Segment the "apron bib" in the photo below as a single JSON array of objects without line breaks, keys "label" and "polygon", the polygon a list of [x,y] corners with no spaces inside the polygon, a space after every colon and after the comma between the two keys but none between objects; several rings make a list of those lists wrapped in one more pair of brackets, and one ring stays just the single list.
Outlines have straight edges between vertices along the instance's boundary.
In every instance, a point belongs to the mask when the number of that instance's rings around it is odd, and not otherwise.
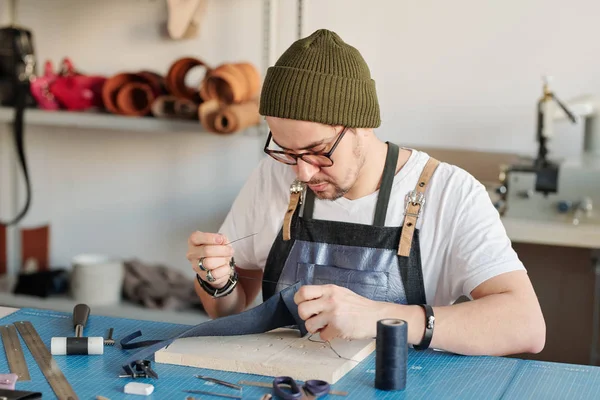
[{"label": "apron bib", "polygon": [[[333,284],[348,288],[359,295],[373,300],[403,304],[426,304],[426,300],[419,245],[419,230],[414,229],[424,201],[424,193],[428,182],[439,162],[431,157],[423,170],[417,186],[406,198],[406,215],[402,226],[386,227],[385,220],[399,152],[398,146],[388,142],[388,150],[374,217],[373,225],[313,219],[314,193],[308,190],[303,201],[304,186],[294,182],[291,187],[290,203],[284,218],[283,226],[271,248],[265,266],[262,289],[263,301],[298,282],[305,284]],[[300,212],[302,202],[304,202],[302,216]]]}]

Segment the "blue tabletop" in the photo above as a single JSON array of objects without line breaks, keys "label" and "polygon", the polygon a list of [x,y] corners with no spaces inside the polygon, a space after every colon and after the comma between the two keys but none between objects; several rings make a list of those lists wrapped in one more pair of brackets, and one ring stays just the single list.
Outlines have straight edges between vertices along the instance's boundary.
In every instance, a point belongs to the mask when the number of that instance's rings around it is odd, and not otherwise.
[{"label": "blue tabletop", "polygon": [[[332,389],[348,392],[348,396],[327,395],[321,399],[557,399],[600,399],[600,367],[541,362],[499,357],[468,357],[433,351],[419,352],[409,350],[407,386],[403,391],[389,392],[374,389],[375,366],[373,353],[335,384]],[[159,379],[136,379],[135,381],[154,384],[155,390],[151,396],[127,395],[123,393],[124,385],[133,380],[118,377],[122,372],[121,365],[132,350],[122,350],[117,343],[114,347],[106,347],[104,355],[98,356],[55,356],[54,358],[80,399],[96,399],[96,395],[112,399],[184,399],[189,395],[184,390],[202,390],[227,394],[240,394],[236,390],[199,380],[193,375],[201,374],[236,383],[241,380],[247,380],[271,383],[272,377],[225,372],[213,370],[153,363],[153,368],[159,375]],[[115,340],[140,329],[145,339],[164,339],[182,331],[186,326],[173,324],[98,316],[91,314],[84,336],[105,336],[108,328],[113,327]],[[0,324],[5,325],[20,321],[31,321],[48,348],[52,336],[72,336],[72,314],[42,310],[22,309],[1,319]],[[16,389],[43,392],[43,398],[55,398],[54,394],[21,338],[32,381],[17,382]],[[242,399],[259,399],[263,394],[272,392],[267,388],[243,386]],[[0,360],[0,373],[9,373],[8,363],[3,351]],[[203,399],[224,399],[220,397],[203,395],[191,395]]]}]

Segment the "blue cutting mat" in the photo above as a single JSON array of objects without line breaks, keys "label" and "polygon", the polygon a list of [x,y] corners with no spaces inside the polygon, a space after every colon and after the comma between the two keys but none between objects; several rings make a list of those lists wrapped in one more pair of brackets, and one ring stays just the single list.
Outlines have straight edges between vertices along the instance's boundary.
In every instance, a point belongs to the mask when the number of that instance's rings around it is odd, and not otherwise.
[{"label": "blue cutting mat", "polygon": [[[387,392],[374,389],[374,353],[358,365],[331,388],[350,393],[346,397],[330,395],[322,399],[443,399],[560,398],[600,398],[600,368],[535,362],[505,358],[481,357],[466,357],[431,351],[417,353],[411,349],[409,355],[407,386],[402,392]],[[122,372],[121,365],[132,350],[121,350],[118,343],[113,347],[106,347],[103,356],[55,356],[57,363],[81,399],[94,399],[99,395],[112,399],[140,399],[144,396],[123,394],[123,386],[132,379],[117,378]],[[240,380],[262,381],[270,384],[273,379],[264,376],[234,373],[180,366],[153,363],[153,368],[159,375],[159,379],[138,379],[134,381],[150,383],[155,386],[154,393],[146,399],[184,399],[189,395],[182,390],[196,389],[228,394],[239,394],[236,390],[213,384],[194,378],[194,374],[203,374],[236,383]],[[173,324],[98,316],[91,314],[85,332],[85,336],[106,336],[108,328],[113,327],[116,340],[136,330],[142,330],[143,339],[164,339],[180,332],[187,326]],[[0,320],[0,324],[8,324],[26,319],[32,323],[48,347],[52,336],[73,336],[72,314],[42,310],[22,309]],[[54,398],[53,392],[21,338],[32,381],[17,383],[17,389],[43,392],[43,398]],[[258,399],[270,390],[266,388],[245,386],[242,393],[243,399]],[[0,373],[6,373],[10,370],[3,350],[0,359]],[[192,396],[204,399],[220,399],[224,398],[197,394]]]}]

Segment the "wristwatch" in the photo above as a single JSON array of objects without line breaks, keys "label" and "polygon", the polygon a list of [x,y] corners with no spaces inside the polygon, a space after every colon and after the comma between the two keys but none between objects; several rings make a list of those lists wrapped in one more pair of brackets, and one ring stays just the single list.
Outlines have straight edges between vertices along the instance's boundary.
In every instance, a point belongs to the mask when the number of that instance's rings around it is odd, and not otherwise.
[{"label": "wristwatch", "polygon": [[425,330],[424,335],[421,342],[417,345],[413,345],[413,348],[417,350],[426,350],[430,345],[433,334],[434,327],[435,323],[435,319],[432,307],[426,304],[419,305],[425,310]]},{"label": "wristwatch", "polygon": [[232,273],[229,278],[227,284],[221,288],[215,288],[208,283],[203,280],[197,273],[196,278],[199,284],[204,290],[215,298],[224,297],[232,293],[237,285],[239,279],[237,271],[235,269],[235,262],[232,256],[229,264],[231,269]]}]

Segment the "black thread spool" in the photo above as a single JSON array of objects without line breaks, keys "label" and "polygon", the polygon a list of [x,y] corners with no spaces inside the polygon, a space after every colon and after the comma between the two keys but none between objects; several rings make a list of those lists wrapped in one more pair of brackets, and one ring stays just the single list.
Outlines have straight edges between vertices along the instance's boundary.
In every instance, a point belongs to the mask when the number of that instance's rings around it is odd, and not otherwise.
[{"label": "black thread spool", "polygon": [[385,319],[377,321],[376,352],[375,388],[388,391],[397,390],[404,390],[406,386],[407,374],[408,342],[407,343],[408,325],[406,321],[397,319]]}]

